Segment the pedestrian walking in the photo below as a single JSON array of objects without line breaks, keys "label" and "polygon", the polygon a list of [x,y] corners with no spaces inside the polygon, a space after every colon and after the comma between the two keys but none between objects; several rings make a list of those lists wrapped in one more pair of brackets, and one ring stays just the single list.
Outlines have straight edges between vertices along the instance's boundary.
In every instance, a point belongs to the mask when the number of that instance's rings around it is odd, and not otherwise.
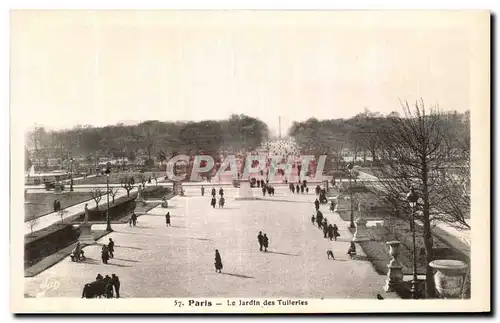
[{"label": "pedestrian walking", "polygon": [[211,194],[214,198],[216,194],[216,190],[214,186],[211,191]]},{"label": "pedestrian walking", "polygon": [[323,222],[323,230],[324,238],[327,239],[328,231],[328,227],[325,223],[327,222]]},{"label": "pedestrian walking", "polygon": [[133,212],[131,218],[131,223],[135,228],[137,221],[137,214],[136,216],[135,212]]},{"label": "pedestrian walking", "polygon": [[216,248],[215,253],[215,268],[216,272],[222,273],[221,272],[221,271],[223,268],[223,266],[221,256],[218,250]]},{"label": "pedestrian walking", "polygon": [[205,189],[203,185],[201,187],[201,195],[204,196]]},{"label": "pedestrian walking", "polygon": [[115,290],[116,296],[118,298],[120,298],[120,292],[119,294],[120,286],[120,281],[118,276],[117,276],[113,273],[111,278],[111,282]]},{"label": "pedestrian walking", "polygon": [[320,206],[320,203],[318,199],[316,197],[316,201],[315,199],[314,203],[316,211],[318,211]]},{"label": "pedestrian walking", "polygon": [[109,257],[108,247],[105,245],[102,246],[101,254],[101,258],[103,263],[106,264],[108,263]]},{"label": "pedestrian walking", "polygon": [[113,240],[111,239],[113,238],[109,238],[108,249],[109,254],[110,258],[114,258],[114,246],[115,244]]},{"label": "pedestrian walking", "polygon": [[267,251],[269,244],[269,237],[268,239],[267,234],[264,234],[263,238],[263,242],[264,252],[268,252]]},{"label": "pedestrian walking", "polygon": [[167,212],[166,216],[165,214],[166,222],[166,226],[171,226],[170,216],[170,212]]},{"label": "pedestrian walking", "polygon": [[334,240],[337,241],[337,237],[341,236],[340,235],[338,232],[338,228],[335,223],[333,226],[333,232]]},{"label": "pedestrian walking", "polygon": [[262,191],[264,198],[266,194],[266,190],[267,191],[265,186],[262,186]]},{"label": "pedestrian walking", "polygon": [[211,205],[214,209],[216,205],[216,200],[215,195],[214,195],[211,200]]},{"label": "pedestrian walking", "polygon": [[260,246],[259,251],[262,251],[263,246],[264,242],[264,236],[262,235],[262,231],[259,231],[258,238],[259,248]]},{"label": "pedestrian walking", "polygon": [[334,237],[334,232],[333,227],[330,223],[328,226],[328,237],[330,240],[331,241],[332,241]]},{"label": "pedestrian walking", "polygon": [[219,190],[219,194],[222,198],[224,195],[224,191],[222,187],[221,186]]},{"label": "pedestrian walking", "polygon": [[313,225],[315,224],[315,220],[316,220],[314,213],[311,218],[311,221]]}]

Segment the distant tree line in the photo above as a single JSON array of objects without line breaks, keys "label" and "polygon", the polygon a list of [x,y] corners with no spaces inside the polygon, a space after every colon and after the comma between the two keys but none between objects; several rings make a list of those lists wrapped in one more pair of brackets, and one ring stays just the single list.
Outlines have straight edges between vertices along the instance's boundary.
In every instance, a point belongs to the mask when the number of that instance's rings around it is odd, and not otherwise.
[{"label": "distant tree line", "polygon": [[[174,122],[148,121],[135,125],[128,125],[120,124],[102,127],[84,126],[77,126],[71,129],[58,131],[48,131],[42,127],[36,127],[26,134],[26,143],[33,151],[31,157],[42,158],[48,157],[65,159],[71,156],[85,156],[89,161],[94,160],[95,156],[102,157],[120,158],[125,157],[132,161],[136,160],[137,156],[147,156],[148,160],[164,161],[176,154],[197,154],[201,152],[217,157],[221,150],[228,151],[250,150],[256,148],[264,141],[268,139],[269,130],[266,124],[258,119],[243,115],[232,115],[226,120],[208,120],[196,122]],[[27,161],[26,166],[32,162]]]}]

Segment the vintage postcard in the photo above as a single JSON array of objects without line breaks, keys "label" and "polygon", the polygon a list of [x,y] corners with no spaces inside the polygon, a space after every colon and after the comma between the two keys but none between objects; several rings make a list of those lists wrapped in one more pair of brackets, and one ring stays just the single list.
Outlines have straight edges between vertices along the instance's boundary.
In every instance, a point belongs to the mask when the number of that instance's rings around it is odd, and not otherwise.
[{"label": "vintage postcard", "polygon": [[308,313],[435,312],[490,312],[490,12],[484,11],[236,11],[122,10],[111,11],[13,10],[10,15],[11,200],[11,311],[18,313]]}]

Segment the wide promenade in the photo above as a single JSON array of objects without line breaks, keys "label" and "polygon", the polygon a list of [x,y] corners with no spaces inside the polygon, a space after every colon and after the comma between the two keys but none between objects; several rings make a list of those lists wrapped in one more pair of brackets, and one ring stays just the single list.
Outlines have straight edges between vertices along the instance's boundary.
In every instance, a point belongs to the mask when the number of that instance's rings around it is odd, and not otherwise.
[{"label": "wide promenade", "polygon": [[[156,208],[139,217],[137,227],[131,227],[127,224],[114,224],[112,233],[104,237],[95,245],[84,248],[88,260],[83,263],[74,263],[67,258],[33,278],[25,278],[25,293],[31,296],[45,297],[80,297],[83,285],[94,280],[97,274],[105,275],[115,273],[120,277],[122,297],[253,297],[375,298],[382,290],[385,278],[377,274],[368,260],[352,260],[345,254],[352,236],[339,216],[328,211],[326,206],[321,207],[329,222],[338,224],[341,236],[338,242],[325,240],[321,231],[310,222],[315,194],[293,195],[285,187],[278,187],[275,195],[258,201],[240,201],[233,199],[238,190],[226,189],[226,205],[224,209],[211,209],[209,194],[201,197],[198,189],[188,190],[185,197],[176,196],[170,201],[170,209]],[[116,242],[115,257],[105,266],[100,259],[101,244],[107,242],[110,237]],[[256,236],[260,230],[269,236],[269,252],[260,252]],[[214,252],[216,248],[220,251],[224,267],[221,274],[214,272]],[[169,210],[171,214],[172,227],[165,227],[165,214]],[[328,260],[325,252],[331,248],[337,260]],[[260,189],[253,189],[256,195],[262,196]],[[44,290],[49,285],[57,288]]]}]

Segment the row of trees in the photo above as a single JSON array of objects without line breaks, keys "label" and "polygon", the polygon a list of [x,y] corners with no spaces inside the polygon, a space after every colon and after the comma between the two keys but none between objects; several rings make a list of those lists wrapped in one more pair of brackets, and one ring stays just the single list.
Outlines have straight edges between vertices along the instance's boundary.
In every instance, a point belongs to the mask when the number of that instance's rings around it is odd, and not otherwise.
[{"label": "row of trees", "polygon": [[217,156],[221,150],[236,151],[242,149],[255,149],[264,141],[268,139],[269,130],[266,124],[258,119],[243,115],[232,115],[229,119],[217,121],[208,120],[197,122],[172,122],[148,121],[135,125],[126,125],[120,124],[104,127],[78,126],[72,129],[59,131],[48,131],[41,127],[37,127],[26,134],[26,144],[33,149],[35,158],[43,158],[49,156],[64,159],[70,156],[86,156],[89,161],[94,160],[95,156],[105,156],[115,158],[126,157],[133,162],[138,155],[145,156],[150,160],[165,161],[175,153],[196,154],[202,151],[213,156]]},{"label": "row of trees", "polygon": [[[470,118],[468,112],[461,114],[456,112],[444,113],[436,107],[426,108],[422,100],[411,106],[406,102],[402,104],[403,115],[395,113],[384,116],[367,111],[347,120],[322,120],[311,119],[301,123],[295,123],[289,134],[296,139],[305,150],[308,146],[312,154],[329,154],[333,160],[342,161],[342,152],[347,148],[354,157],[359,153],[372,156],[378,176],[381,180],[376,186],[376,191],[382,202],[398,211],[399,216],[409,219],[412,211],[405,197],[412,187],[420,197],[416,214],[417,220],[422,223],[427,262],[434,260],[433,249],[432,229],[438,222],[444,222],[459,229],[470,229],[468,221],[470,214]],[[432,297],[434,289],[432,268],[427,266],[426,289]]]}]

